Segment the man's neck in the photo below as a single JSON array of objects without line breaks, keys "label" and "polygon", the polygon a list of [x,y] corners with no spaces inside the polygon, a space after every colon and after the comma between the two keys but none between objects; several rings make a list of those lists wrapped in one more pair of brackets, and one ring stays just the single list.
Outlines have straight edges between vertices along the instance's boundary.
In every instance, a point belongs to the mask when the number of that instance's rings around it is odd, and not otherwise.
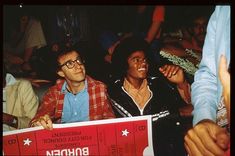
[{"label": "man's neck", "polygon": [[193,49],[198,50],[202,51],[200,50],[202,50],[202,46],[201,43],[199,43],[193,36],[192,39],[192,43],[191,41],[193,48]]},{"label": "man's neck", "polygon": [[73,94],[76,94],[85,88],[85,79],[84,81],[78,82],[67,82],[68,86],[67,84],[67,90]]},{"label": "man's neck", "polygon": [[134,79],[127,77],[126,79],[135,89],[139,89],[140,88],[142,84],[144,79]]}]

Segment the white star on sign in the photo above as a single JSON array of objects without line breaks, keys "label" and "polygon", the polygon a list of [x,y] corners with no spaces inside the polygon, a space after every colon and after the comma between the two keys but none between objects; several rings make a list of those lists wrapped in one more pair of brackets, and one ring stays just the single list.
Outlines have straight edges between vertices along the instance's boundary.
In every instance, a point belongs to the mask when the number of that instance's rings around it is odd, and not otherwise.
[{"label": "white star on sign", "polygon": [[24,141],[24,145],[26,145],[30,146],[30,144],[32,141],[28,139],[30,138],[25,139],[27,140],[22,140]]},{"label": "white star on sign", "polygon": [[128,132],[126,128],[123,132],[122,130],[122,136],[127,136],[129,132]]}]

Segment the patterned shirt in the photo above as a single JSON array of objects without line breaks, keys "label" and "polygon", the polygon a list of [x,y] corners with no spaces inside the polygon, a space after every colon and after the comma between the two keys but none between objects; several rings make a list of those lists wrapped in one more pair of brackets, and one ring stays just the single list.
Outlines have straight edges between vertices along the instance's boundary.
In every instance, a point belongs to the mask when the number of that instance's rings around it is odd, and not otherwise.
[{"label": "patterned shirt", "polygon": [[[87,86],[89,97],[89,119],[92,120],[97,120],[104,119],[115,118],[113,111],[111,107],[109,99],[108,100],[107,90],[106,86],[101,82],[95,80],[88,76],[86,76],[87,83],[88,87]],[[52,120],[53,123],[61,123],[61,119],[63,110],[64,99],[65,93],[61,92],[63,84],[64,84],[65,80],[60,79],[56,81],[56,85],[55,85],[48,89],[48,90],[44,96],[36,115],[35,116],[31,121],[29,125],[31,126],[34,121],[35,120],[36,120],[41,116],[48,114]]]}]

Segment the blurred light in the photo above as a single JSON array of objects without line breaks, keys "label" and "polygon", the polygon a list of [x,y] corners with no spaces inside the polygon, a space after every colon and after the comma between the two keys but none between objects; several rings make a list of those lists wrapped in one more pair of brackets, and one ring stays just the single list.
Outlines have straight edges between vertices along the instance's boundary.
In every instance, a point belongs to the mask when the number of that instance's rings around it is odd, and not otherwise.
[{"label": "blurred light", "polygon": [[18,6],[21,8],[24,6],[21,4]]}]

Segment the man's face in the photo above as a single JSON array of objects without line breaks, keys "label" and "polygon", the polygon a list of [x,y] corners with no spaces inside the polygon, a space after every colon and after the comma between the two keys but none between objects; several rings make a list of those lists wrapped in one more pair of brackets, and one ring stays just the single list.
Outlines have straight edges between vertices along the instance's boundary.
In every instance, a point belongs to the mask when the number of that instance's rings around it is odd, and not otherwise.
[{"label": "man's face", "polygon": [[128,67],[126,77],[128,77],[134,79],[145,79],[147,77],[148,69],[148,63],[145,57],[145,55],[143,51],[137,51],[133,53],[128,57],[127,63],[128,61]]},{"label": "man's face", "polygon": [[205,43],[204,42],[205,37],[206,33],[207,19],[203,17],[200,17],[196,19],[193,21],[193,33],[195,40],[201,44]]},{"label": "man's face", "polygon": [[75,51],[71,51],[71,52],[61,56],[61,57],[58,58],[58,62],[62,65],[60,70],[58,71],[58,75],[65,78],[67,82],[81,82],[85,80],[85,76],[86,74],[84,64],[82,62],[80,63],[76,60],[81,60],[81,58],[77,52]]}]

